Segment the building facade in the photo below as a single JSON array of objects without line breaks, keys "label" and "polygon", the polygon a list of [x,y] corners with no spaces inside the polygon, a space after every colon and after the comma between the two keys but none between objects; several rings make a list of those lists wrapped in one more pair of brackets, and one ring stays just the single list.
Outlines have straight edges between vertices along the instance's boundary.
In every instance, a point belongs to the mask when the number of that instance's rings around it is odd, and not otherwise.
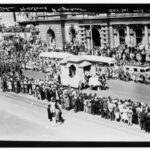
[{"label": "building facade", "polygon": [[113,13],[109,14],[104,14],[90,15],[85,12],[77,12],[79,13],[71,12],[61,12],[45,13],[40,12],[35,14],[34,13],[34,17],[29,19],[27,17],[20,20],[16,16],[18,22],[22,25],[31,24],[35,24],[39,25],[40,35],[42,40],[52,43],[55,42],[57,48],[63,48],[66,43],[69,42],[73,43],[78,42],[85,45],[89,50],[95,47],[100,47],[106,45],[112,48],[118,47],[121,44],[125,44],[129,47],[134,47],[139,44],[143,45],[147,51],[149,50],[150,38],[150,14],[141,13],[133,13],[117,14]]}]

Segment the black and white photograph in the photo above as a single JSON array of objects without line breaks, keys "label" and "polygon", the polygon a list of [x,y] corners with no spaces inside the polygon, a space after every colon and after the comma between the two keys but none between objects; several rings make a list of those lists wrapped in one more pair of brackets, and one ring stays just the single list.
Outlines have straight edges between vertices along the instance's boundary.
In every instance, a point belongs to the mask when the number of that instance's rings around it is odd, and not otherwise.
[{"label": "black and white photograph", "polygon": [[98,144],[98,146],[107,146],[105,143],[110,142],[110,145],[116,142],[115,146],[121,142],[126,146],[131,142],[135,142],[135,146],[139,146],[141,142],[150,143],[150,4],[57,4],[50,4],[0,4],[0,141],[5,145],[15,142],[31,142],[40,143],[45,142],[50,146],[68,146],[62,144],[69,141],[75,146],[76,142],[80,148],[80,142],[84,143],[86,147],[92,143]]}]

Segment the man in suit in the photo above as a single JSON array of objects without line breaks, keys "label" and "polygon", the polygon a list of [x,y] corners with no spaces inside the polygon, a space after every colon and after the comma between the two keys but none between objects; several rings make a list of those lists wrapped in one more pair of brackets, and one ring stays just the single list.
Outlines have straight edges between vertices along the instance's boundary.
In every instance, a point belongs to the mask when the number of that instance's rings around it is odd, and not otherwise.
[{"label": "man in suit", "polygon": [[145,109],[142,109],[142,112],[140,114],[140,124],[141,130],[145,130],[145,116],[146,114]]},{"label": "man in suit", "polygon": [[52,114],[50,108],[51,106],[49,104],[47,110],[48,114],[48,118],[51,122],[52,120]]}]

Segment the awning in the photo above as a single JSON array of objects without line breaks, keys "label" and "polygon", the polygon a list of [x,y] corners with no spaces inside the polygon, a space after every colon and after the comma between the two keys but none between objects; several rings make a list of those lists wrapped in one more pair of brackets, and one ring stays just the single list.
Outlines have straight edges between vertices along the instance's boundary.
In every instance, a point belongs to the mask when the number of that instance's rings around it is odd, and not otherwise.
[{"label": "awning", "polygon": [[107,57],[98,56],[88,55],[80,55],[78,56],[74,55],[72,56],[67,58],[67,62],[71,62],[78,63],[85,61],[93,63],[93,62],[96,63],[104,63],[111,64],[116,62],[117,61],[113,58]]},{"label": "awning", "polygon": [[92,65],[90,62],[85,61],[83,62],[78,66],[81,68]]},{"label": "awning", "polygon": [[90,55],[79,55],[82,56],[83,59],[91,62],[104,63],[108,63],[109,64],[114,63],[117,61],[113,58],[100,56]]},{"label": "awning", "polygon": [[62,52],[42,52],[42,54],[41,52],[39,56],[42,57],[54,58],[58,58],[63,59],[71,56],[73,55],[68,53]]}]

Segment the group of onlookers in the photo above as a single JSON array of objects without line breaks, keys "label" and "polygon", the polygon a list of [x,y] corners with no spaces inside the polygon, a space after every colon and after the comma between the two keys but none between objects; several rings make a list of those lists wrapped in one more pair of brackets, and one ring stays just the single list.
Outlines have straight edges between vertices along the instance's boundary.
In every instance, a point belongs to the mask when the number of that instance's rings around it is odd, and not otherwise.
[{"label": "group of onlookers", "polygon": [[123,122],[131,126],[134,124],[138,124],[141,128],[141,129],[147,131],[145,132],[150,132],[150,107],[146,104],[142,102],[135,102],[129,99],[124,100],[116,98],[107,97],[99,96],[96,94],[89,94],[76,89],[71,88],[70,86],[66,87],[62,86],[59,82],[53,82],[41,80],[30,79],[26,77],[19,72],[10,72],[2,75],[1,80],[1,84],[3,92],[11,92],[28,94],[32,95],[39,100],[45,100],[49,102],[48,113],[49,111],[49,119],[51,120],[55,119],[56,122],[63,122],[63,119],[61,115],[62,113],[62,109],[71,110],[69,109],[74,109],[74,112],[84,111],[82,112],[87,113],[94,115],[98,115],[102,117],[102,118],[109,119],[112,121]]},{"label": "group of onlookers", "polygon": [[[61,109],[65,109],[67,110],[74,109],[74,112],[84,111],[83,112],[95,115],[99,115],[103,118],[108,119],[115,121],[127,123],[128,125],[137,124],[143,129],[147,132],[150,132],[150,107],[142,102],[135,102],[129,99],[127,100],[123,100],[109,97],[105,97],[84,93],[80,90],[76,90],[70,87],[65,87],[60,84],[59,74],[57,74],[60,70],[59,62],[56,60],[40,60],[39,55],[41,51],[48,51],[48,45],[42,42],[38,36],[34,36],[28,41],[21,38],[9,38],[2,42],[1,47],[6,53],[1,64],[1,85],[3,92],[11,92],[29,94],[34,96],[39,100],[45,100],[49,101],[48,113],[50,121],[55,116],[56,121],[62,121],[61,113]],[[128,48],[124,45],[122,45],[117,48],[110,50],[106,45],[103,49],[95,50],[93,54],[103,56],[113,57],[117,60],[118,68],[108,67],[101,67],[101,71],[97,73],[101,75],[104,74],[107,79],[119,79],[129,81],[131,76],[128,72],[124,72],[121,68],[122,67],[129,62],[133,64],[138,62],[141,66],[146,63],[149,65],[149,54],[143,49],[145,48],[140,49],[140,46],[136,48]],[[35,66],[39,66],[39,70],[44,71],[46,67],[50,69],[50,79],[56,78],[53,81],[49,80],[40,80],[30,79],[22,75],[21,69],[26,67],[29,62],[33,62]],[[79,48],[85,49],[82,45],[72,48],[74,54],[78,54]],[[144,80],[147,81],[147,79]]]}]

